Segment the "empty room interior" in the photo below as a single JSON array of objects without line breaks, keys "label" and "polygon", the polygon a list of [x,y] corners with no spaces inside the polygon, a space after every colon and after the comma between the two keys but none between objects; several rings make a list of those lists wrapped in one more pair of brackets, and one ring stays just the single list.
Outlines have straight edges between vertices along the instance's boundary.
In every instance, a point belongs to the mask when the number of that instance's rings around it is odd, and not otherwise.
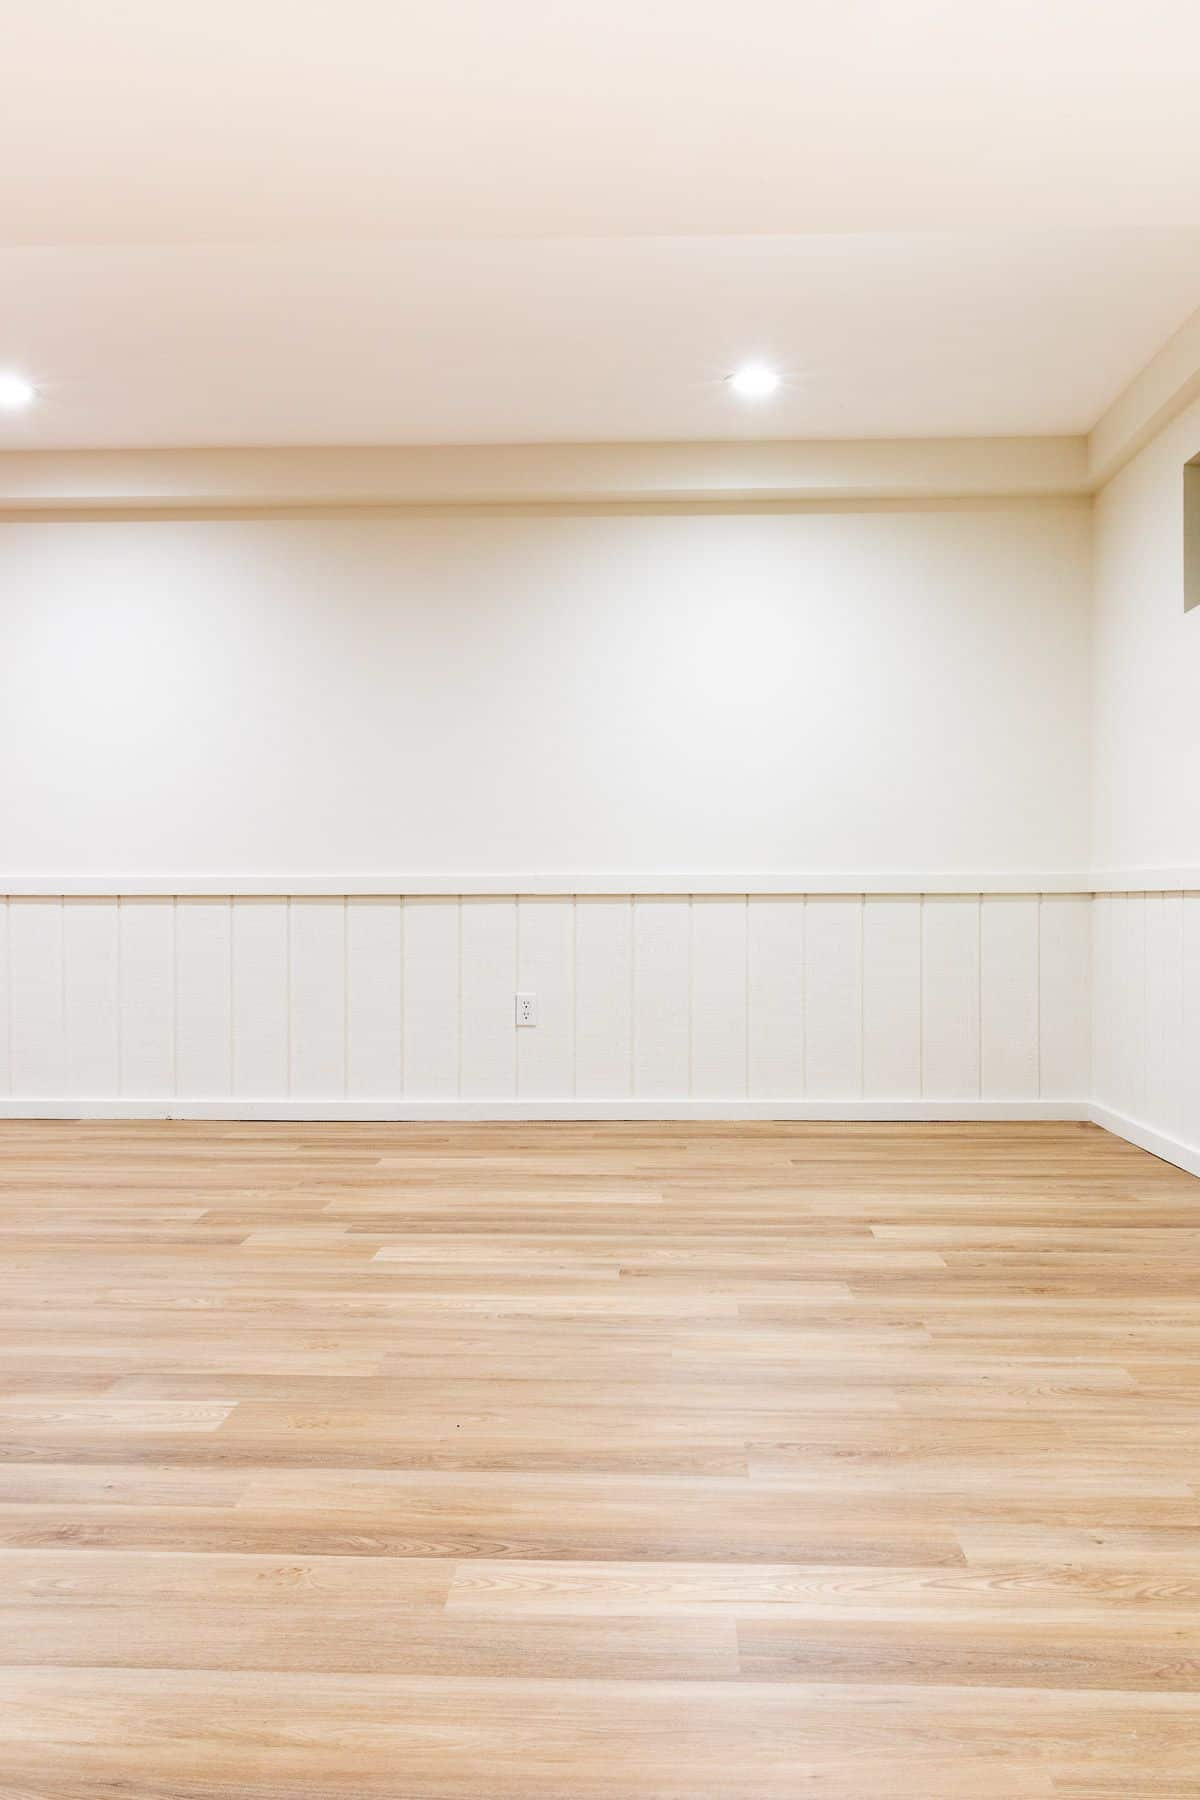
[{"label": "empty room interior", "polygon": [[1200,1794],[1200,14],[1180,1],[747,1],[345,0],[0,0],[0,1796],[29,1800],[1193,1800]]}]

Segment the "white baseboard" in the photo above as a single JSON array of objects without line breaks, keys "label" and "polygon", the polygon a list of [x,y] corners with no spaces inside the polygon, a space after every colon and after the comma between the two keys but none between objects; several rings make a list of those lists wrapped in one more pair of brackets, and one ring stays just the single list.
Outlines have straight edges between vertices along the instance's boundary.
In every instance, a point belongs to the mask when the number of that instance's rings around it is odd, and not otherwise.
[{"label": "white baseboard", "polygon": [[1088,1110],[1091,1121],[1114,1134],[1200,1178],[1200,1146],[1191,1145],[1162,1133],[1151,1127],[1094,1102]]},{"label": "white baseboard", "polygon": [[1088,1120],[1090,1110],[1085,1100],[875,1099],[824,1100],[746,1099],[472,1099],[384,1101],[336,1098],[253,1100],[227,1096],[211,1099],[123,1098],[89,1099],[0,1099],[0,1119],[158,1119],[256,1121],[504,1121],[615,1121],[760,1120],[799,1121],[969,1121]]}]

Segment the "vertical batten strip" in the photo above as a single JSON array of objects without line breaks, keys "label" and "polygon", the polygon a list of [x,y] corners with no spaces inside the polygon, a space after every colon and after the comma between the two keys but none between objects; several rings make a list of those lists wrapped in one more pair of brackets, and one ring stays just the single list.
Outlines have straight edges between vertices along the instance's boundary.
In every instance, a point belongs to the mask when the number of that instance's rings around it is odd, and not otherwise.
[{"label": "vertical batten strip", "polygon": [[227,898],[193,897],[177,900],[175,914],[175,1027],[176,1094],[213,1098],[233,1091],[233,989],[232,902]]},{"label": "vertical batten strip", "polygon": [[1036,1056],[1035,1079],[1035,1092],[1040,1096],[1043,1091],[1043,1060],[1044,1050],[1042,1024],[1043,1012],[1043,969],[1042,965],[1043,945],[1042,918],[1044,896],[1039,893],[1035,898],[1034,930],[1036,965],[1034,988],[1034,1023]]},{"label": "vertical batten strip", "polygon": [[459,901],[461,1026],[460,1093],[487,1098],[509,1098],[516,1092],[514,996],[517,986],[515,900],[507,897],[463,896]]},{"label": "vertical batten strip", "polygon": [[575,1052],[576,1092],[586,1097],[611,1100],[632,1094],[634,1046],[633,1041],[634,992],[633,901],[617,897],[577,897],[574,903],[576,1016],[575,1021]]},{"label": "vertical batten strip", "polygon": [[677,1099],[687,1096],[690,1058],[690,902],[680,897],[638,896],[634,902],[633,955],[635,965],[634,1060],[634,1094],[641,1099]]},{"label": "vertical batten strip", "polygon": [[810,896],[806,903],[805,923],[806,1095],[840,1102],[860,1098],[862,1059],[861,1033],[862,1003],[862,896]]},{"label": "vertical batten strip", "polygon": [[344,1098],[350,1091],[351,1084],[350,1067],[350,994],[348,897],[343,895],[340,899],[341,919],[341,1039],[342,1093]]},{"label": "vertical batten strip", "polygon": [[8,923],[9,905],[7,897],[1,897],[0,902],[0,1094],[9,1095],[12,1090],[12,1056],[10,996],[11,986],[11,966]]},{"label": "vertical batten strip", "polygon": [[401,957],[399,1038],[400,1042],[400,1097],[407,1097],[409,1090],[410,1050],[408,1036],[408,943],[409,932],[408,895],[398,897],[400,913],[400,953]]},{"label": "vertical batten strip", "polygon": [[457,948],[457,997],[455,1015],[457,1037],[456,1046],[456,1091],[461,1099],[463,1092],[464,1051],[464,989],[463,966],[463,897],[460,893],[454,900]]},{"label": "vertical batten strip", "polygon": [[340,898],[305,898],[293,900],[290,909],[289,1017],[291,1021],[289,1091],[298,1098],[319,1099],[324,1095],[343,1096],[345,1092],[345,901]]},{"label": "vertical batten strip", "polygon": [[292,1004],[293,928],[295,896],[289,896],[285,901],[284,919],[286,928],[285,943],[284,1019],[285,1025],[285,1044],[284,1089],[289,1098],[293,1096],[294,1024]]},{"label": "vertical batten strip", "polygon": [[1030,896],[984,896],[980,908],[980,968],[981,1094],[987,1099],[1018,1099],[1038,1092],[1038,900]]},{"label": "vertical batten strip", "polygon": [[179,1092],[179,947],[178,938],[179,896],[173,895],[170,900],[171,918],[170,985],[170,1010],[171,1028],[170,1043],[171,1065],[171,1094],[176,1097]]},{"label": "vertical batten strip", "polygon": [[691,1091],[697,1098],[736,1098],[745,1096],[747,1024],[746,946],[746,903],[744,898],[696,896],[692,903],[692,968],[691,972],[692,1022]]},{"label": "vertical batten strip", "polygon": [[747,1032],[749,1073],[748,1093],[763,1098],[802,1098],[806,1092],[805,941],[806,904],[804,897],[749,896],[748,905],[747,940],[748,984]]},{"label": "vertical batten strip", "polygon": [[290,1050],[288,947],[290,926],[288,900],[280,898],[238,897],[231,907],[231,941],[233,972],[233,1092],[247,1099],[283,1099],[288,1093]]},{"label": "vertical batten strip", "polygon": [[745,1011],[744,1017],[742,1090],[748,1097],[751,1091],[750,1072],[750,898],[748,894],[742,897],[744,913],[743,934],[743,962],[742,973]]},{"label": "vertical batten strip", "polygon": [[863,971],[862,988],[863,1094],[876,1099],[897,1099],[920,1092],[922,1059],[921,1024],[921,946],[922,914],[919,896],[868,896],[863,902]]},{"label": "vertical batten strip", "polygon": [[1144,1120],[1146,1101],[1146,1056],[1145,1052],[1146,998],[1145,895],[1126,894],[1120,897],[1117,917],[1119,924],[1115,945],[1118,962],[1118,1027],[1116,1039],[1119,1050],[1120,1090],[1124,1097],[1123,1110],[1133,1119]]},{"label": "vertical batten strip", "polygon": [[1181,1107],[1183,1122],[1182,1133],[1184,1142],[1200,1147],[1200,893],[1193,892],[1183,895],[1183,932],[1182,973],[1183,1015],[1181,1059],[1184,1073]]},{"label": "vertical batten strip", "polygon": [[[513,959],[514,981],[514,1005],[521,960],[520,935],[521,929],[521,914],[518,897],[513,898]],[[512,1048],[512,1091],[514,1096],[519,1090],[520,1037],[515,1025],[515,1015]]]},{"label": "vertical batten strip", "polygon": [[694,1040],[695,1024],[695,955],[694,932],[694,896],[688,895],[687,900],[687,1057],[686,1094],[689,1099],[694,1097],[694,1074],[695,1052]]},{"label": "vertical batten strip", "polygon": [[11,1088],[15,1097],[57,1098],[65,1096],[65,1058],[63,1000],[62,903],[59,899],[10,898],[8,913],[10,954]]},{"label": "vertical batten strip", "polygon": [[858,897],[858,1010],[857,1027],[858,1049],[857,1092],[860,1096],[865,1094],[865,1081],[866,1059],[865,1036],[866,1007],[865,998],[867,977],[865,964],[867,896]]},{"label": "vertical batten strip", "polygon": [[1091,1024],[1093,979],[1092,902],[1083,896],[1044,894],[1039,899],[1038,930],[1038,1093],[1042,1098],[1079,1101],[1091,1095]]},{"label": "vertical batten strip", "polygon": [[461,905],[457,897],[427,898],[409,897],[405,900],[403,1000],[404,1018],[405,1097],[414,1100],[447,1100],[459,1097],[461,1089]]},{"label": "vertical batten strip", "polygon": [[175,933],[175,907],[173,898],[123,897],[118,904],[118,924],[120,951],[119,1003],[122,1093],[129,1098],[159,1100],[174,1096],[176,1088],[175,1067],[174,969],[176,956]]},{"label": "vertical batten strip", "polygon": [[119,922],[117,900],[79,897],[63,900],[63,930],[64,1045],[67,1091],[89,1100],[120,1093],[119,1045]]},{"label": "vertical batten strip", "polygon": [[918,895],[918,1086],[916,1090],[920,1094],[925,1093],[925,895]]},{"label": "vertical batten strip", "polygon": [[954,896],[927,896],[922,911],[923,941],[922,960],[924,1049],[922,1094],[928,1099],[969,1100],[980,1096],[979,956],[980,934],[978,897]]},{"label": "vertical batten strip", "polygon": [[403,902],[397,898],[350,897],[345,904],[346,952],[345,1004],[346,1008],[346,1092],[352,1099],[399,1099],[403,1090]]},{"label": "vertical batten strip", "polygon": [[518,1094],[525,1098],[564,1099],[573,1093],[575,1019],[573,989],[573,898],[564,897],[521,896],[517,902],[521,921],[517,989],[536,995],[537,1023],[534,1028],[518,1030]]}]

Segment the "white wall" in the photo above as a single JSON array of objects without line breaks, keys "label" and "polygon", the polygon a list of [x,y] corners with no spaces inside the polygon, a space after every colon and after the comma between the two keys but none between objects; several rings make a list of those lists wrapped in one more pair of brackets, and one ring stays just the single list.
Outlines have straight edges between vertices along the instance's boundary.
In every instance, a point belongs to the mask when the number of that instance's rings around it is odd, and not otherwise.
[{"label": "white wall", "polygon": [[[1145,448],[1096,500],[1092,615],[1090,507],[1076,500],[689,511],[498,512],[3,524],[0,538],[0,873],[96,886],[93,898],[23,894],[0,902],[0,1111],[699,1113],[1078,1114],[1090,1097],[1096,1117],[1200,1172],[1200,881],[1200,672],[1200,611],[1182,611],[1182,464],[1200,448],[1199,406]],[[594,871],[725,874],[857,870],[862,891],[704,894],[517,897],[520,885],[460,898],[454,874]],[[992,891],[970,871],[1053,876],[1091,863],[1136,889],[1097,897]],[[346,896],[350,878],[440,872],[445,894]],[[179,898],[120,898],[104,878],[138,872]],[[537,990],[540,1026],[518,1034],[511,999],[518,986]],[[910,870],[912,894],[878,893],[878,870]],[[288,876],[325,879],[323,895],[288,898]],[[230,892],[252,875],[278,878],[274,897]],[[216,898],[188,892],[186,876],[217,883]],[[971,892],[933,893],[949,873]]]},{"label": "white wall", "polygon": [[[678,511],[593,510],[11,523],[0,527],[0,764],[0,843],[7,872],[48,882],[0,906],[0,1111],[31,1111],[753,1113],[948,1116],[1079,1115],[1089,1092],[1090,900],[1075,894],[994,892],[971,870],[1047,877],[1086,866],[1089,507],[1073,499]],[[800,873],[793,892],[587,894],[586,871],[660,873],[666,890],[682,871]],[[440,870],[447,892],[417,899],[387,877]],[[138,873],[166,886],[166,898],[121,898],[111,877]],[[462,898],[454,874],[513,873],[514,885]],[[804,871],[850,871],[843,893],[804,895]],[[521,898],[519,876],[561,874],[565,895]],[[516,1031],[515,989],[537,991],[539,1026]],[[879,892],[879,870],[910,871],[912,894]],[[277,877],[274,895],[238,893],[238,876]],[[322,894],[290,894],[289,876],[326,880]],[[375,899],[338,884],[379,873]],[[189,876],[219,884],[211,899],[187,889]]]},{"label": "white wall", "polygon": [[1093,977],[1094,1035],[1091,1090],[1099,1121],[1200,1175],[1200,892],[1175,892],[1098,895],[1093,902]]},{"label": "white wall", "polygon": [[1194,405],[1164,430],[1097,496],[1095,507],[1093,666],[1093,758],[1092,857],[1097,868],[1135,872],[1142,869],[1200,870],[1200,608],[1185,614],[1183,572],[1183,465],[1200,451],[1200,405]]},{"label": "white wall", "polygon": [[[1115,871],[1132,891],[1098,896],[1094,907],[1094,1010],[1093,1095],[1100,1120],[1200,1174],[1200,610],[1184,611],[1183,546],[1183,465],[1200,451],[1200,404],[1177,417],[1102,490],[1096,500],[1093,644],[1093,858],[1098,868]],[[1169,891],[1142,891],[1138,870],[1177,871]]]},{"label": "white wall", "polygon": [[9,522],[0,536],[0,875],[74,876],[328,875],[411,872],[664,871],[1052,871],[1086,866],[1088,505],[1072,500],[849,505],[795,511],[442,513],[287,518]]}]

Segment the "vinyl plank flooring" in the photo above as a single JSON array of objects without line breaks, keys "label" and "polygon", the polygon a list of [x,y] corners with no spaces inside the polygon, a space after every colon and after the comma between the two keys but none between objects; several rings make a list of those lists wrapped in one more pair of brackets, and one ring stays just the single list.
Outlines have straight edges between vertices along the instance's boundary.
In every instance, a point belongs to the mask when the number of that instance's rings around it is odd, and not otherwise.
[{"label": "vinyl plank flooring", "polygon": [[1088,1125],[286,1124],[10,1121],[0,1125],[0,1794],[23,1800],[716,1800],[1194,1800],[1200,1763],[1200,1182]]}]

